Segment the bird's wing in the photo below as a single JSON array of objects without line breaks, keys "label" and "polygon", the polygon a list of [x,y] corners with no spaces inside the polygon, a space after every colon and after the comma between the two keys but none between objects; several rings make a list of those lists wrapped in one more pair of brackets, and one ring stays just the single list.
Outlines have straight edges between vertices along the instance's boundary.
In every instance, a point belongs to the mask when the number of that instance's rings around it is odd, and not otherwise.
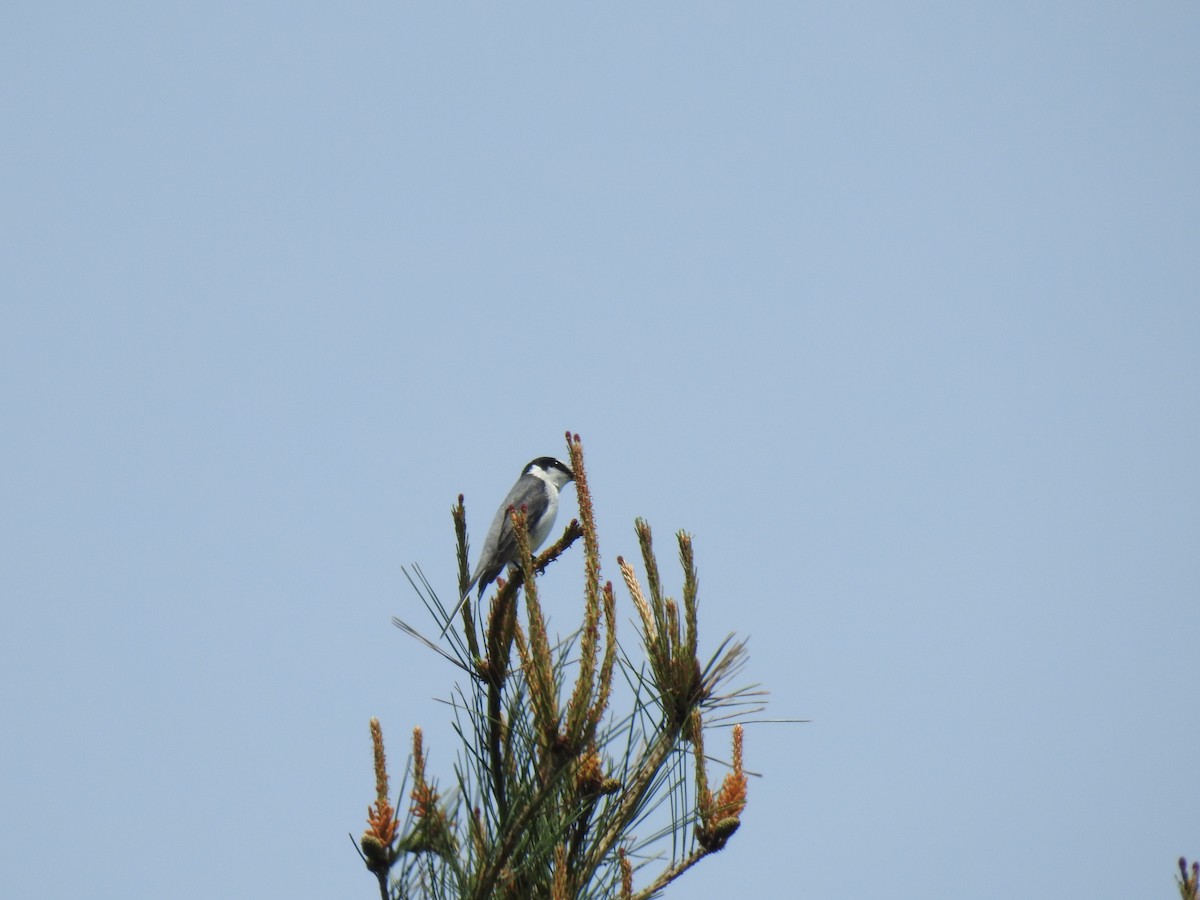
[{"label": "bird's wing", "polygon": [[[493,571],[481,572],[479,580],[491,582],[499,574],[508,563],[515,562],[518,556],[515,533],[508,512],[509,507],[524,505],[528,522],[537,521],[545,512],[549,504],[549,499],[539,480],[532,476],[524,476],[509,492],[499,510],[488,536],[489,546],[494,532],[495,536],[494,553],[486,553],[491,547],[485,547],[485,555],[496,562]],[[532,480],[540,490],[530,492],[528,488]]]},{"label": "bird's wing", "polygon": [[509,492],[494,517],[488,532],[475,570],[463,594],[443,629],[443,635],[462,607],[474,586],[478,585],[479,597],[503,570],[506,565],[517,560],[518,555],[515,534],[508,512],[509,507],[514,507],[523,501],[528,521],[536,521],[545,513],[549,505],[549,499],[545,490],[534,491],[532,497],[526,496],[530,480],[541,481],[534,476],[522,476]]},{"label": "bird's wing", "polygon": [[[525,501],[527,516],[527,522],[533,523],[539,520],[545,513],[549,505],[548,489],[542,489],[544,485],[538,484],[539,490],[535,492],[534,496]],[[514,504],[515,500],[507,500],[506,506]],[[511,531],[511,519],[507,521]]]}]

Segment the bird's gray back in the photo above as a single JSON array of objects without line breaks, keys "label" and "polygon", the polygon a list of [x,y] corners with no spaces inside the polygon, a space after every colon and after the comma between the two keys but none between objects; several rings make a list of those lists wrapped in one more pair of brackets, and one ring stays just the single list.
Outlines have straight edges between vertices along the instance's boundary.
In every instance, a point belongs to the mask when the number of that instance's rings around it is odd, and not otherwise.
[{"label": "bird's gray back", "polygon": [[[479,560],[479,567],[484,566],[490,559],[494,563],[486,570],[477,570],[477,576],[480,580],[489,582],[495,579],[507,564],[517,560],[516,538],[508,511],[510,507],[525,507],[528,521],[539,521],[549,506],[549,491],[542,480],[532,475],[523,475],[518,480],[503,501],[489,528]],[[535,536],[531,536],[531,543],[536,543]]]}]

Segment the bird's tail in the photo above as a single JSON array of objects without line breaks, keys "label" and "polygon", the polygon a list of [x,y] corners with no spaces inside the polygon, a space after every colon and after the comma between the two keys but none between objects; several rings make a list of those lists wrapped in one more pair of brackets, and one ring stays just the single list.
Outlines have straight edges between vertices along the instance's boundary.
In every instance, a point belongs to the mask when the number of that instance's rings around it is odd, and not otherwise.
[{"label": "bird's tail", "polygon": [[458,616],[468,598],[471,591],[478,579],[478,575],[475,575],[467,585],[460,599],[448,617],[440,633],[439,638],[444,638],[450,626]]}]

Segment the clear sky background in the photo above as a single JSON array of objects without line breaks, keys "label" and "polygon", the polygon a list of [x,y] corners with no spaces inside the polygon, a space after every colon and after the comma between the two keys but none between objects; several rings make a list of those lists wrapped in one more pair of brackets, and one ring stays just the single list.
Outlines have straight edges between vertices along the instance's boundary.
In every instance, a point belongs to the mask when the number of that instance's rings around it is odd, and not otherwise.
[{"label": "clear sky background", "polygon": [[[633,517],[647,516],[663,544],[681,526],[696,535],[704,652],[732,630],[751,639],[747,677],[772,691],[771,713],[814,721],[749,728],[750,806],[730,847],[684,878],[674,896],[850,898],[1171,898],[1175,858],[1200,856],[1200,674],[1200,8],[1195,3],[437,4],[432,3],[8,3],[1,9],[0,463],[0,693],[3,733],[0,869],[8,897],[374,897],[375,886],[350,845],[374,796],[367,719],[379,716],[398,769],[413,725],[426,728],[433,768],[448,780],[456,746],[442,704],[457,673],[390,625],[392,615],[423,621],[400,567],[417,561],[447,598],[455,580],[450,504],[463,491],[477,545],[498,501],[530,457],[564,453],[563,431],[582,434],[596,498],[607,577],[634,547]],[[577,616],[578,554],[548,576],[546,601],[563,631]]]}]

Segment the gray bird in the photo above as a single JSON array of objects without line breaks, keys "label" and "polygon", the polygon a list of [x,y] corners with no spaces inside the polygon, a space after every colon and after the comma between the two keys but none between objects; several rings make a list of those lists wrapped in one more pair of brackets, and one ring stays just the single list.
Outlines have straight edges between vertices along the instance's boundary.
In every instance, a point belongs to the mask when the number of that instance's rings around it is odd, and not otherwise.
[{"label": "gray bird", "polygon": [[507,565],[518,564],[518,548],[514,531],[508,512],[509,508],[525,508],[528,526],[530,549],[536,551],[548,536],[556,519],[560,489],[573,479],[573,473],[567,465],[552,457],[539,457],[528,464],[499,507],[488,530],[477,565],[460,599],[442,631],[443,636],[460,611],[473,587],[478,586],[477,600]]}]

